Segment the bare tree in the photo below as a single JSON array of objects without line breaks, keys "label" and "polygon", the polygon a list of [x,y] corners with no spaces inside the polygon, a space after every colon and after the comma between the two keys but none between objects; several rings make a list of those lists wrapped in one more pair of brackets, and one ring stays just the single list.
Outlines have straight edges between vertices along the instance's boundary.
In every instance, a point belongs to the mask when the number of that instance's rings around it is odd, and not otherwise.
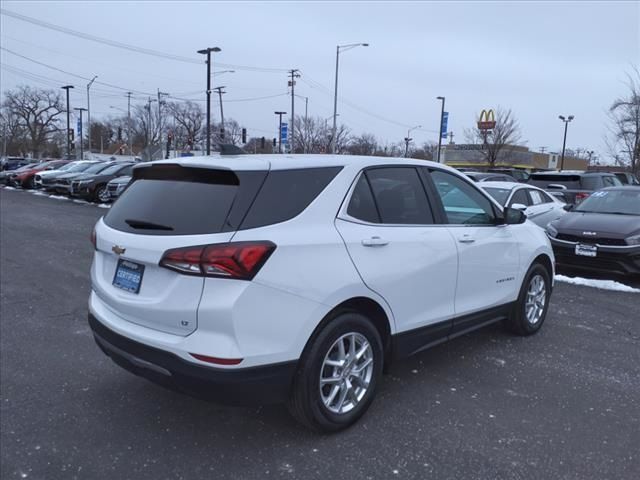
[{"label": "bare tree", "polygon": [[175,146],[179,148],[188,147],[189,150],[197,143],[202,127],[204,116],[201,106],[194,102],[189,101],[185,102],[171,102],[166,105],[171,115],[175,124],[174,135]]},{"label": "bare tree", "polygon": [[41,155],[52,138],[53,134],[59,130],[59,116],[65,111],[62,102],[60,93],[53,90],[38,89],[27,86],[20,86],[15,89],[5,92],[5,98],[3,105],[4,115],[7,119],[8,125],[13,124],[14,132],[22,134],[24,143],[23,147],[25,151],[30,151],[34,157]]},{"label": "bare tree", "polygon": [[353,155],[375,155],[379,148],[377,140],[373,134],[367,133],[362,134],[362,135],[352,138],[350,143],[347,148],[348,152]]},{"label": "bare tree", "polygon": [[610,155],[620,164],[629,166],[634,173],[640,174],[640,70],[634,66],[633,72],[627,75],[627,83],[628,91],[626,95],[618,98],[614,101],[609,109],[608,115],[610,120],[609,133],[605,140]]},{"label": "bare tree", "polygon": [[[306,117],[296,116],[294,124],[296,143],[296,153],[328,153],[330,150],[332,131],[326,120],[319,117]],[[336,131],[336,153],[347,153],[351,138],[350,131],[344,124],[340,124]]]},{"label": "bare tree", "polygon": [[505,109],[499,106],[495,111],[495,127],[491,130],[487,131],[479,129],[477,125],[472,128],[465,131],[465,136],[470,143],[483,144],[481,151],[490,166],[495,166],[497,160],[505,158],[521,140],[520,127],[511,109]]}]

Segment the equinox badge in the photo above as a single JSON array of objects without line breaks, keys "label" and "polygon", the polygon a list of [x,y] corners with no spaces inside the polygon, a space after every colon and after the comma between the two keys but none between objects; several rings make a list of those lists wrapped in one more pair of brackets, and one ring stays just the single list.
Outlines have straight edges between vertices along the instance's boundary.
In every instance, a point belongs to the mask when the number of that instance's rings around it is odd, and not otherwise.
[{"label": "equinox badge", "polygon": [[121,247],[117,245],[113,245],[115,246],[112,246],[112,250],[115,254],[120,255],[124,254],[126,250],[126,249]]}]

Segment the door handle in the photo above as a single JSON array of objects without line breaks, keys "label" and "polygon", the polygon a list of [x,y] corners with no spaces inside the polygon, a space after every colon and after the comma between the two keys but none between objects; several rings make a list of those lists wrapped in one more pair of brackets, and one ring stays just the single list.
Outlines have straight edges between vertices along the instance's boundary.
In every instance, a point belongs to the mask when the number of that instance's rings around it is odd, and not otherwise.
[{"label": "door handle", "polygon": [[375,236],[368,239],[363,239],[361,243],[364,246],[370,247],[383,246],[387,245],[390,242],[388,241],[376,236]]},{"label": "door handle", "polygon": [[475,243],[475,239],[472,237],[468,235],[466,235],[462,237],[457,240],[461,243],[471,244],[470,243]]}]

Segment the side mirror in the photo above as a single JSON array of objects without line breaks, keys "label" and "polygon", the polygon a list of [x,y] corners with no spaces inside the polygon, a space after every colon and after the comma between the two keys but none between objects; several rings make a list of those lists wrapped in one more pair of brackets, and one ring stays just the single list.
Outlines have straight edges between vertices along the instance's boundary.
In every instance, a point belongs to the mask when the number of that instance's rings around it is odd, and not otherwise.
[{"label": "side mirror", "polygon": [[504,224],[508,225],[515,224],[521,224],[525,222],[527,218],[526,214],[520,210],[515,208],[507,207],[503,209],[504,219]]},{"label": "side mirror", "polygon": [[513,203],[515,204],[512,204],[511,208],[522,211],[526,210],[527,206],[523,204],[517,203]]},{"label": "side mirror", "polygon": [[566,211],[568,212],[573,210],[574,208],[574,204],[565,204],[562,208]]}]

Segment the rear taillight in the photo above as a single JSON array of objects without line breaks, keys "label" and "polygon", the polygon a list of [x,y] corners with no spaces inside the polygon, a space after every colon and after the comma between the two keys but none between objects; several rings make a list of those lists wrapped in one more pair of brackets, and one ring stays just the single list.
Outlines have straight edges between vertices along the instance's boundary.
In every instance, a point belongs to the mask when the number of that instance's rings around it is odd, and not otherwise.
[{"label": "rear taillight", "polygon": [[588,193],[576,193],[575,200],[576,204],[580,203],[580,202],[589,197],[590,194]]},{"label": "rear taillight", "polygon": [[255,276],[276,248],[274,243],[267,241],[258,241],[254,242],[240,242],[195,246],[172,249],[165,252],[159,264],[164,267],[183,274],[201,276],[250,280]]},{"label": "rear taillight", "polygon": [[95,250],[96,248],[97,250],[97,239],[95,227],[94,227],[91,233],[90,238],[92,244]]}]

